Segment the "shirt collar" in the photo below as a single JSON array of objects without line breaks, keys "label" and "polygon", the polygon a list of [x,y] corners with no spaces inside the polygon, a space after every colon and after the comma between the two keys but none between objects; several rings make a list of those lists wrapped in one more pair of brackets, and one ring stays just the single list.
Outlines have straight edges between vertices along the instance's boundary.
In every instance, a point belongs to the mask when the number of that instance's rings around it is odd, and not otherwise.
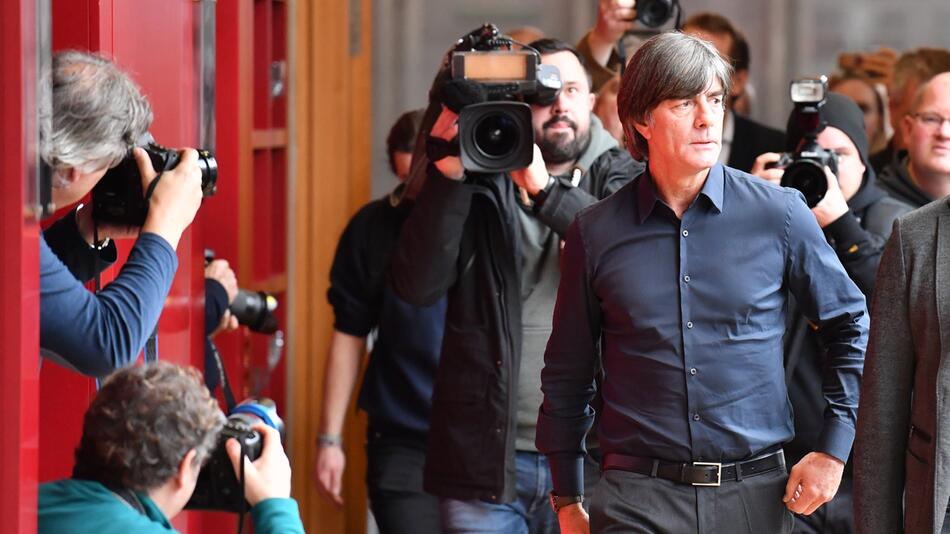
[{"label": "shirt collar", "polygon": [[[645,171],[641,176],[637,185],[638,222],[643,223],[653,211],[657,203],[663,202],[658,198],[648,163]],[[722,164],[718,163],[710,169],[699,195],[707,198],[712,206],[718,213],[722,213],[724,182],[724,169]]]}]

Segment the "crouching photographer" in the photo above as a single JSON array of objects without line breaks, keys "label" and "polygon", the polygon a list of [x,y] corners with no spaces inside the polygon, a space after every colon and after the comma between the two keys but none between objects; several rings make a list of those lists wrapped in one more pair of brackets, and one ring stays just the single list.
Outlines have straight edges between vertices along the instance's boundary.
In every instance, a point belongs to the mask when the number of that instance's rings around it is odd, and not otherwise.
[{"label": "crouching photographer", "polygon": [[[886,239],[897,217],[911,210],[910,206],[888,196],[875,185],[875,174],[868,162],[868,143],[861,110],[853,101],[840,94],[827,93],[823,79],[805,79],[792,83],[792,95],[796,108],[789,117],[786,146],[796,152],[782,155],[767,152],[759,157],[752,173],[769,180],[799,190],[812,210],[827,239],[849,276],[869,300]],[[784,350],[787,386],[794,413],[795,438],[784,447],[788,463],[793,466],[806,455],[822,446],[826,404],[822,391],[825,363],[818,333],[794,301],[790,301]],[[794,532],[799,534],[825,532],[847,533],[853,531],[851,467],[850,461],[845,468],[840,488],[834,498],[809,515],[797,516]]]},{"label": "crouching photographer", "polygon": [[490,24],[461,38],[438,76],[474,83],[435,84],[432,104],[440,113],[431,128],[422,127],[427,150],[423,159],[414,154],[413,162],[428,160],[425,180],[403,227],[391,261],[392,284],[399,297],[416,306],[429,306],[447,294],[447,314],[440,362],[434,385],[424,480],[424,490],[439,497],[444,532],[557,531],[557,522],[552,509],[535,504],[544,501],[551,486],[547,460],[535,447],[535,428],[541,400],[540,373],[560,276],[559,257],[561,237],[579,211],[616,191],[643,170],[591,114],[594,100],[584,62],[571,46],[555,40],[534,41],[520,55]]},{"label": "crouching photographer", "polygon": [[[45,231],[40,241],[40,343],[43,356],[90,376],[103,376],[134,361],[154,330],[179,263],[175,250],[181,236],[195,216],[204,195],[212,194],[217,169],[210,154],[189,149],[176,152],[149,142],[147,132],[152,120],[150,105],[133,81],[112,62],[91,53],[68,51],[55,54],[43,88],[51,93],[40,108],[41,153],[52,179],[52,200],[58,209],[75,204],[92,191],[91,205],[75,208]],[[139,236],[117,278],[95,295],[82,286],[117,259],[116,247],[111,238]]]},{"label": "crouching photographer", "polygon": [[[163,362],[121,369],[106,380],[86,413],[72,478],[39,485],[38,533],[111,534],[174,532],[170,520],[183,510],[195,491],[203,465],[216,454],[222,429],[229,429],[227,436],[240,436],[230,419],[228,424],[195,370]],[[258,534],[303,532],[296,502],[290,498],[291,469],[281,445],[279,431],[262,422],[251,427],[257,434],[257,459],[253,461],[242,455],[242,445],[234,438],[226,440],[226,450],[235,475],[244,479],[244,495],[251,508],[254,530]]]}]

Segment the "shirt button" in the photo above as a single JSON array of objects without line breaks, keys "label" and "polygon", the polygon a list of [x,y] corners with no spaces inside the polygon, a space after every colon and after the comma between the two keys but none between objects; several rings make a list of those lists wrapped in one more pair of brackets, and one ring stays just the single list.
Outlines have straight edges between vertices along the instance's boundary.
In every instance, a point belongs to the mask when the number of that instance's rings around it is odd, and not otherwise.
[{"label": "shirt button", "polygon": [[698,421],[700,420],[700,416],[698,413],[694,413],[692,418],[693,418],[694,421]]},{"label": "shirt button", "polygon": [[692,329],[693,327],[693,323],[690,321],[689,320],[686,324],[686,325],[688,329]]},{"label": "shirt button", "polygon": [[502,366],[502,362],[503,361],[499,360],[495,362],[497,367],[501,367]]},{"label": "shirt button", "polygon": [[689,283],[691,279],[689,275],[685,275],[684,278],[684,282]]},{"label": "shirt button", "polygon": [[683,229],[682,234],[684,237],[688,237],[689,233],[688,230],[684,230]]},{"label": "shirt button", "polygon": [[690,368],[689,373],[692,375],[696,375],[698,371],[697,370],[696,368]]}]

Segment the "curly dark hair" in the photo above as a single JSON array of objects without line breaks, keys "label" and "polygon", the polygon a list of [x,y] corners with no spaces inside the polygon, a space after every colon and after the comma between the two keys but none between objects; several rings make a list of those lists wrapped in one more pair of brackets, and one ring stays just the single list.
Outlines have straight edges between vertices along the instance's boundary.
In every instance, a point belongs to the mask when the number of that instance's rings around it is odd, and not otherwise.
[{"label": "curly dark hair", "polygon": [[107,486],[146,491],[161,486],[177,473],[179,464],[191,449],[197,450],[195,461],[199,466],[209,457],[225,419],[217,403],[210,395],[196,369],[163,362],[121,369],[106,380],[85,414],[81,441],[75,452],[74,478],[100,481]]}]

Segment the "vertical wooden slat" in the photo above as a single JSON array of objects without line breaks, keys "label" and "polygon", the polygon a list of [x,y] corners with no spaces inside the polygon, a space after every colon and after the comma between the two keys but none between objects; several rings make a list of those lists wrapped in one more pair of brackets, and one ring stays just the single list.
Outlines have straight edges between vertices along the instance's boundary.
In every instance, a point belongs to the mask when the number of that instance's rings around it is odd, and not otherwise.
[{"label": "vertical wooden slat", "polygon": [[291,397],[291,459],[294,472],[294,496],[299,500],[306,528],[317,533],[360,532],[365,529],[366,500],[364,479],[365,463],[363,448],[365,425],[359,418],[350,417],[346,432],[348,461],[344,492],[345,506],[342,511],[318,496],[311,476],[315,460],[314,442],[317,434],[322,397],[323,372],[332,329],[332,314],[325,297],[333,255],[339,235],[352,213],[369,199],[370,145],[371,0],[360,0],[359,46],[353,47],[358,53],[351,56],[349,0],[317,2],[291,1],[292,42],[290,52],[291,99],[290,104],[290,159],[288,199],[291,205],[290,286],[297,298],[291,303],[288,346],[290,359],[288,368]]}]

